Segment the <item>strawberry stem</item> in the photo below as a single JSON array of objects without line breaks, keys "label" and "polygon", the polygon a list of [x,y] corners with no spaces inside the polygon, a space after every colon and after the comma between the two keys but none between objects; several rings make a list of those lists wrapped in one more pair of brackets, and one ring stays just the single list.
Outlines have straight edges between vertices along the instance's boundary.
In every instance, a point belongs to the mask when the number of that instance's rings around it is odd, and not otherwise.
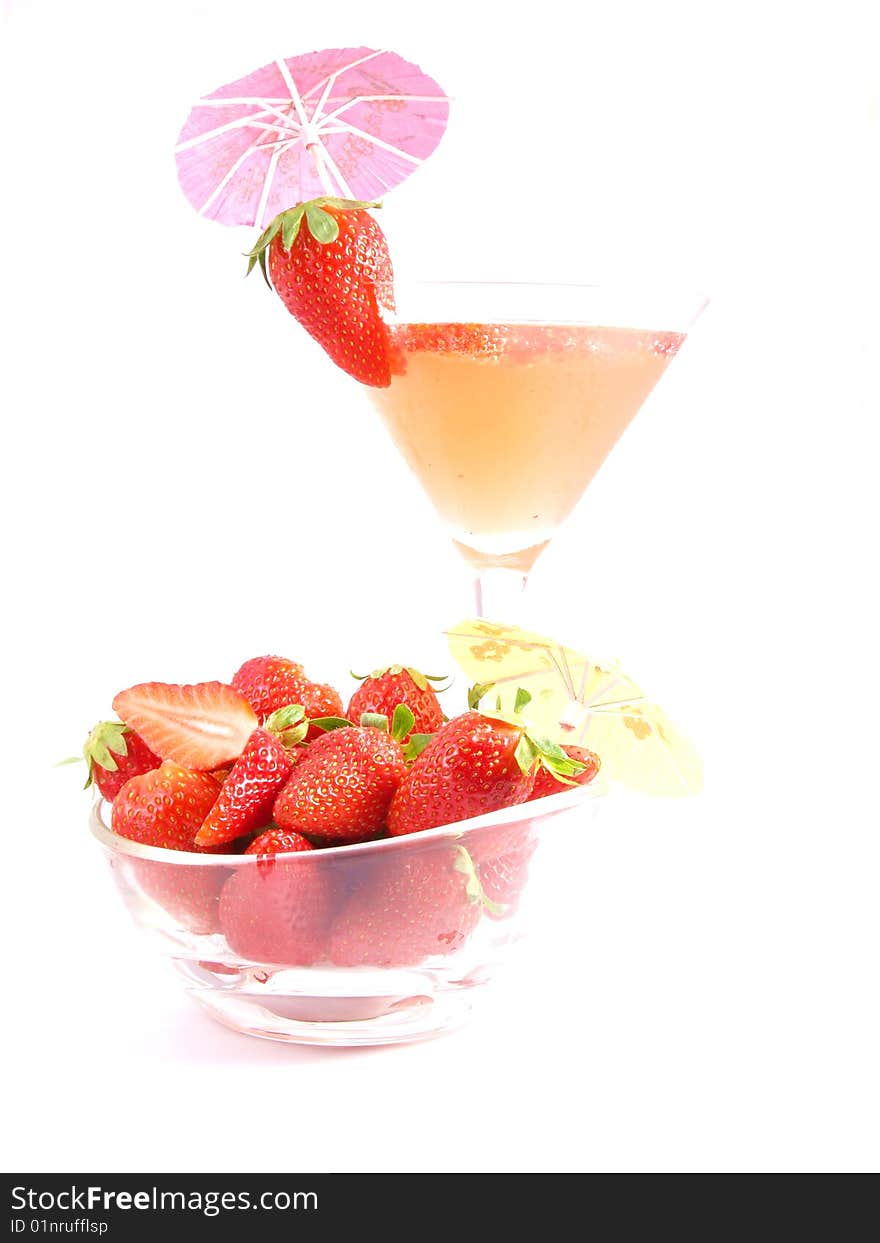
[{"label": "strawberry stem", "polygon": [[300,705],[291,704],[277,710],[266,718],[263,728],[270,732],[275,734],[285,748],[293,748],[305,739],[308,729],[308,722],[304,708]]}]

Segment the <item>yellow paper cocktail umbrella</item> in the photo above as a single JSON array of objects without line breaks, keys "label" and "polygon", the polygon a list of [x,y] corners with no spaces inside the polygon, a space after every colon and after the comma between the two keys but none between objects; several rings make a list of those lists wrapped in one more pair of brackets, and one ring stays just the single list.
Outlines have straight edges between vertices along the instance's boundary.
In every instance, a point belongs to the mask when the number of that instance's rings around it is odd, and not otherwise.
[{"label": "yellow paper cocktail umbrella", "polygon": [[535,732],[558,742],[587,746],[600,756],[604,778],[651,795],[675,796],[700,792],[703,784],[702,764],[695,750],[658,705],[650,701],[638,685],[613,662],[599,662],[551,638],[511,626],[472,618],[446,630],[451,655],[470,682],[493,686],[486,703],[500,696],[502,708],[512,710],[518,687],[523,687],[533,696],[523,715]]}]

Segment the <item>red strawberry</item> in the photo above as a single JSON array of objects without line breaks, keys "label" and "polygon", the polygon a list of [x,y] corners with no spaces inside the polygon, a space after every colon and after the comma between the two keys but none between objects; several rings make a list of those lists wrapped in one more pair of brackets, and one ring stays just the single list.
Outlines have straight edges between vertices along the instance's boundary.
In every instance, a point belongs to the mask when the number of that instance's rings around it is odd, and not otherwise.
[{"label": "red strawberry", "polygon": [[[446,723],[436,734],[409,770],[394,796],[388,815],[388,828],[391,835],[403,835],[459,821],[521,803],[530,799],[539,765],[548,765],[561,772],[580,770],[555,744],[533,738],[522,723],[490,716],[472,710]],[[523,707],[530,697],[523,692]]]},{"label": "red strawberry", "polygon": [[[253,866],[239,866],[225,884],[220,898],[219,919],[221,928],[232,951],[245,959],[285,965],[310,965],[323,955],[334,899],[333,874],[320,855],[301,835],[270,830],[252,843],[248,852],[261,855]],[[287,858],[288,852],[297,852],[297,858]],[[314,852],[304,856],[298,852]]]},{"label": "red strawberry", "polygon": [[138,732],[153,751],[163,759],[193,770],[215,769],[237,758],[258,723],[254,712],[247,699],[231,686],[218,682],[189,685],[175,685],[155,682],[137,685],[119,693],[113,701],[113,708],[126,724]]},{"label": "red strawberry", "polygon": [[208,774],[188,770],[170,761],[164,761],[160,767],[130,779],[119,793],[114,803],[111,823],[113,831],[119,835],[146,845],[174,850],[199,851],[194,839],[220,792],[217,781]]},{"label": "red strawberry", "polygon": [[[263,719],[289,705],[302,705],[308,718],[343,717],[343,706],[341,698],[334,688],[326,684],[315,683],[306,677],[302,666],[285,658],[276,656],[265,656],[251,659],[242,665],[232,679],[232,684],[249,702],[258,716]],[[321,731],[316,728],[309,731],[309,737],[316,737]]]},{"label": "red strawberry", "polygon": [[393,275],[387,244],[382,231],[366,209],[380,204],[326,197],[300,204],[276,216],[251,250],[248,271],[259,261],[265,277],[267,260],[271,283],[288,310],[342,369],[365,384],[387,388],[391,379],[389,330],[381,318],[380,309],[393,310]]},{"label": "red strawberry", "polygon": [[489,900],[486,913],[490,918],[506,918],[514,914],[519,904],[519,899],[528,878],[529,863],[537,845],[529,823],[478,830],[468,835],[468,848],[475,863],[485,898]]},{"label": "red strawberry", "polygon": [[297,696],[300,692],[305,676],[302,666],[283,657],[275,656],[263,656],[248,660],[238,669],[231,681],[232,686],[248,700],[257,716],[262,720],[274,712],[288,705],[298,703]]},{"label": "red strawberry", "polygon": [[[119,793],[113,805],[112,828],[119,835],[146,845],[177,851],[201,852],[195,842],[195,835],[218,795],[218,784],[209,774],[188,771],[167,760],[160,767],[130,779]],[[211,933],[217,928],[217,905],[224,876],[223,869],[133,858],[131,868],[140,888],[164,908],[175,922],[196,933]]]},{"label": "red strawberry", "polygon": [[479,920],[482,907],[480,886],[470,857],[464,848],[443,843],[436,847],[401,850],[376,863],[367,873],[365,882],[354,891],[334,927],[330,938],[329,957],[337,966],[413,966],[433,955],[446,955],[458,949],[469,937]]},{"label": "red strawberry", "polygon": [[[331,685],[307,682],[303,687],[299,701],[305,709],[306,715],[310,720],[331,718],[336,719],[344,719],[343,704],[339,694]],[[324,733],[323,729],[316,725],[310,725],[306,736],[309,741],[316,739]]]},{"label": "red strawberry", "polygon": [[329,843],[357,842],[372,838],[383,828],[391,799],[406,770],[404,755],[400,742],[390,734],[373,727],[350,726],[332,731],[310,745],[307,755],[297,766],[275,803],[273,817],[279,826],[315,836]]},{"label": "red strawberry", "polygon": [[[565,744],[562,749],[568,757],[584,765],[583,770],[568,777],[567,781],[582,786],[589,784],[595,777],[600,769],[601,761],[595,753],[586,748]],[[570,789],[571,785],[559,781],[552,771],[542,768],[536,778],[532,799],[541,798]]]},{"label": "red strawberry", "polygon": [[83,752],[88,768],[86,788],[94,781],[104,799],[112,802],[124,784],[132,777],[149,771],[158,767],[162,761],[150,749],[140,736],[121,722],[105,721],[99,723],[93,728],[86,741]]},{"label": "red strawberry", "polygon": [[300,756],[300,752],[289,752],[273,732],[261,728],[254,731],[225,781],[215,802],[196,835],[195,842],[198,847],[218,846],[264,828],[271,820],[275,798],[286,782]]},{"label": "red strawberry", "polygon": [[430,682],[442,679],[428,678],[412,667],[393,665],[376,671],[361,680],[361,686],[353,693],[346,716],[354,722],[359,722],[363,713],[382,714],[390,721],[397,706],[403,703],[414,715],[413,733],[424,734],[434,733],[443,724],[443,713],[435,691]]},{"label": "red strawberry", "polygon": [[146,859],[132,859],[130,863],[140,890],[162,907],[176,924],[194,934],[209,935],[220,930],[218,910],[220,894],[228,875],[228,869],[218,866],[193,866],[186,863],[167,863]]},{"label": "red strawberry", "polygon": [[275,827],[270,827],[251,842],[244,853],[270,856],[279,853],[289,853],[315,849],[312,843],[300,834],[296,832]]}]

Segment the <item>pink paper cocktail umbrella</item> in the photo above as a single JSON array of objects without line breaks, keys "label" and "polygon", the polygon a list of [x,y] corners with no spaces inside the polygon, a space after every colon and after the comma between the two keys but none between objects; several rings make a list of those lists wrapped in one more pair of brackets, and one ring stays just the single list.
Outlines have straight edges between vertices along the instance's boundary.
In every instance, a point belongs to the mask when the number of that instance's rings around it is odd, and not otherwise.
[{"label": "pink paper cocktail umbrella", "polygon": [[361,48],[326,50],[275,61],[203,97],[192,110],[178,138],[176,157],[179,181],[188,200],[201,215],[228,225],[261,226],[295,203],[324,195],[371,201],[409,176],[436,147],[447,125],[448,99],[434,80],[392,51]]}]

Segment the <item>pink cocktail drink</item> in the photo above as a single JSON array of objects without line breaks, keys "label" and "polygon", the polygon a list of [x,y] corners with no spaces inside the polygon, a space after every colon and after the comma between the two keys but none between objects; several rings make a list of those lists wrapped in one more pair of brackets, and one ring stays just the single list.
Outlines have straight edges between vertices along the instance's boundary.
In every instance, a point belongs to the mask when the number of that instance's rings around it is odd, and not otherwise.
[{"label": "pink cocktail drink", "polygon": [[498,565],[526,573],[543,547],[567,516],[678,350],[685,334],[637,328],[552,324],[403,323],[392,327],[394,357],[390,387],[369,391],[394,440],[467,559],[479,569]]}]

